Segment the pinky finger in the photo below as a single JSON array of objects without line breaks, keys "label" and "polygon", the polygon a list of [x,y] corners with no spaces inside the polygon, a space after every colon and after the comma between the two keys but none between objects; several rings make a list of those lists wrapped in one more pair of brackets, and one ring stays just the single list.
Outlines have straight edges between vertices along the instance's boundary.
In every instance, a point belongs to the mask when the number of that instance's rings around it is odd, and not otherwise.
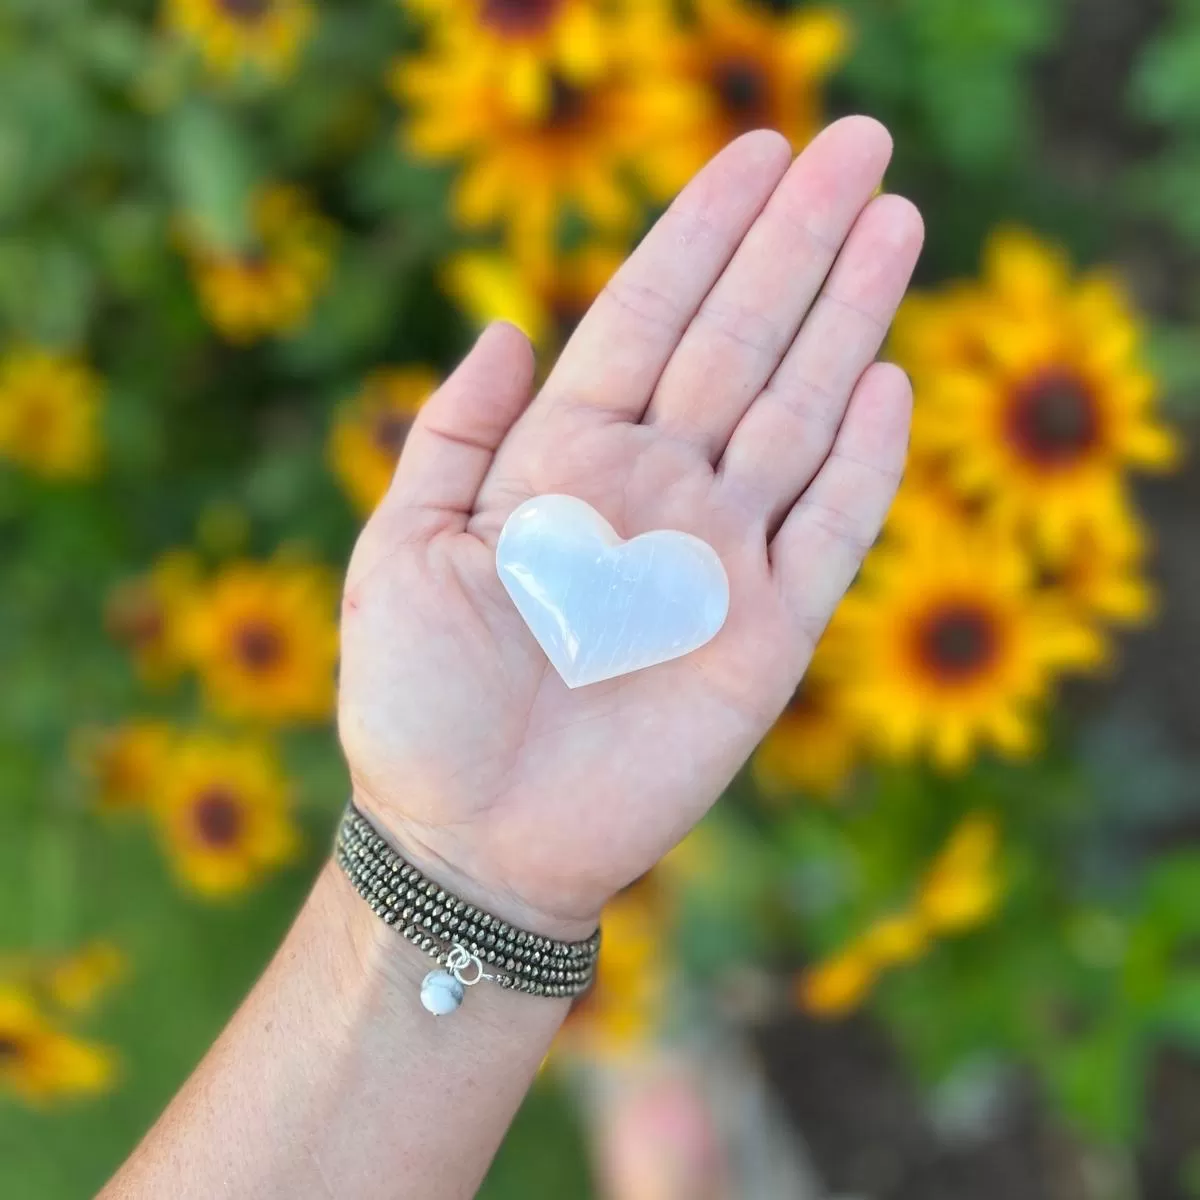
[{"label": "pinky finger", "polygon": [[796,636],[806,657],[811,653],[881,528],[905,467],[913,395],[907,374],[892,364],[878,363],[869,368],[858,383],[829,456],[806,491],[792,508],[771,545],[771,558],[777,584],[793,620]]}]

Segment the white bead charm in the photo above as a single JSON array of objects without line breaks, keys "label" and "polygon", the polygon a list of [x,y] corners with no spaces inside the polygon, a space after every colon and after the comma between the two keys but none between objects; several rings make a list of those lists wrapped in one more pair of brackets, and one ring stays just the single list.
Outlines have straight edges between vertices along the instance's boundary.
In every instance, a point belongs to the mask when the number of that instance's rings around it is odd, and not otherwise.
[{"label": "white bead charm", "polygon": [[449,970],[437,969],[428,973],[422,982],[420,993],[421,1002],[424,1008],[435,1016],[447,1015],[457,1011],[464,1001],[465,987]]}]

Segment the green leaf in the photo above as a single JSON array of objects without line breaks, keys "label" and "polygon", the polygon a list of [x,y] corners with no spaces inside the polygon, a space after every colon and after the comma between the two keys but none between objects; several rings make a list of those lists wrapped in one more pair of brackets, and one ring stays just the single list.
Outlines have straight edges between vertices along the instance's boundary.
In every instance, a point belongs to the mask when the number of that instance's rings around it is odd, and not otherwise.
[{"label": "green leaf", "polygon": [[248,248],[252,242],[249,221],[250,199],[257,180],[252,149],[239,126],[217,108],[194,99],[180,106],[165,119],[162,138],[164,166],[178,207],[206,242],[217,248],[234,252]]}]

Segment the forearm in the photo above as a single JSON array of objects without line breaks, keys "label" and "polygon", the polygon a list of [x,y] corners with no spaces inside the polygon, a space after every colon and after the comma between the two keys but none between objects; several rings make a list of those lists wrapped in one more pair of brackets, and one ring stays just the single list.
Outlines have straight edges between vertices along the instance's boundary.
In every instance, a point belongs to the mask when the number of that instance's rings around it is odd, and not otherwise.
[{"label": "forearm", "polygon": [[327,1196],[452,1198],[473,1196],[568,1007],[568,1002],[529,997],[486,984],[473,988],[466,1004],[450,1018],[434,1018],[419,1004],[419,982],[434,964],[370,912],[335,866],[327,865],[275,959],[207,1057],[106,1191],[101,1200],[135,1197],[323,1197]]}]

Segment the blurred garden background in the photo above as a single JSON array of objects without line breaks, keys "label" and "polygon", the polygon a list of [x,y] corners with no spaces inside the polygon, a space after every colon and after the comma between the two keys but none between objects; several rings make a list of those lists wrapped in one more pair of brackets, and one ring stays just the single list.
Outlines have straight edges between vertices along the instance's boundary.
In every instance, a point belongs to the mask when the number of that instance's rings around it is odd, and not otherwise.
[{"label": "blurred garden background", "polygon": [[576,1010],[485,1186],[483,1196],[666,1200],[841,1196],[877,1200],[1194,1200],[1200,1192],[1200,469],[1189,452],[1200,412],[1200,2],[1196,0],[680,0],[0,0],[0,1197],[74,1200],[94,1193],[181,1083],[267,961],[324,857],[347,787],[332,728],[338,583],[358,526],[383,492],[413,413],[490,317],[515,320],[549,363],[581,313],[674,190],[722,143],[746,128],[776,126],[800,148],[828,116],[864,110],[890,125],[898,147],[888,183],[924,209],[929,247],[888,351],[912,373],[918,398],[912,465],[894,513],[794,701],[715,813],[667,862],[612,905],[598,986]]}]

